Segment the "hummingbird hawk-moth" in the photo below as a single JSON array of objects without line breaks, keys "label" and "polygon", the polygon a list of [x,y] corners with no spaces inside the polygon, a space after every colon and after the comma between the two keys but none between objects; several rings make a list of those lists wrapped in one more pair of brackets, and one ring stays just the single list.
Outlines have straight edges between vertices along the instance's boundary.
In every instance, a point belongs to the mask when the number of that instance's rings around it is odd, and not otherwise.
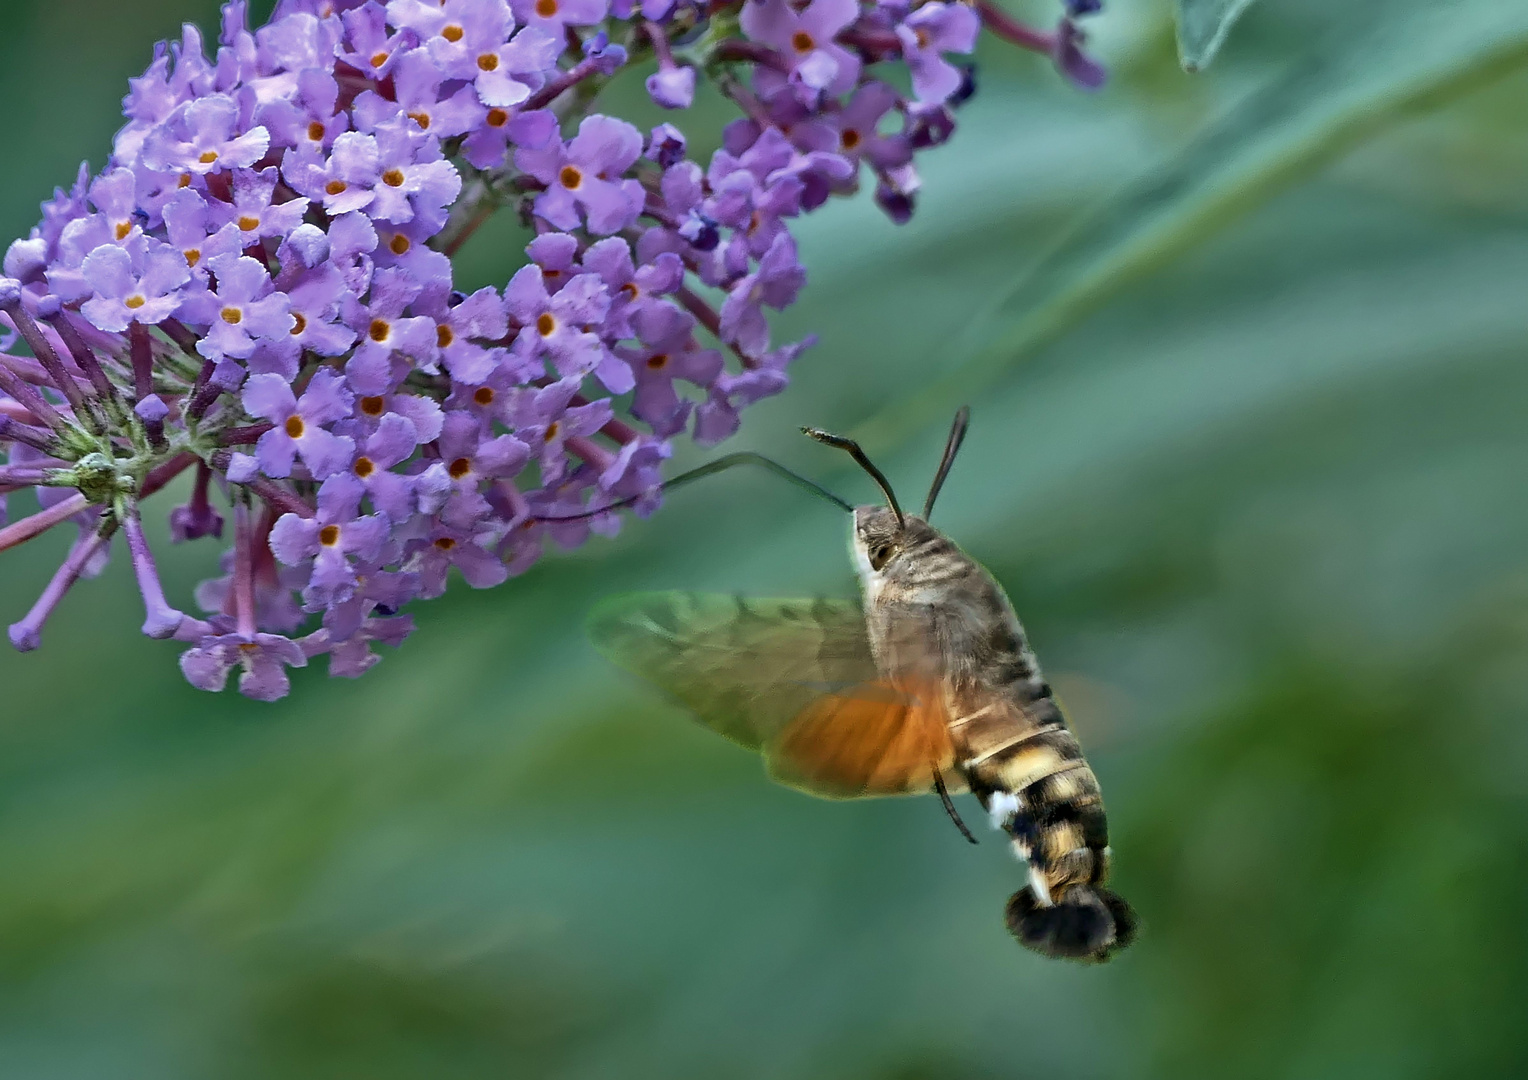
[{"label": "hummingbird hawk-moth", "polygon": [[1101,961],[1131,942],[1137,920],[1128,904],[1104,886],[1111,859],[1099,784],[1043,675],[1005,592],[988,572],[927,520],[964,435],[968,410],[960,410],[921,516],[904,515],[888,482],[853,441],[808,428],[806,435],[850,452],[882,488],[887,504],[854,507],[770,461],[743,454],[702,468],[707,472],[747,459],[788,475],[852,512],[851,552],[862,588],[862,601],[752,599],[691,591],[619,595],[601,603],[590,619],[592,641],[611,661],[667,690],[715,732],[762,754],[771,778],[814,795],[841,798],[937,793],[966,838],[974,842],[948,795],[970,790],[1028,868],[1028,880],[1006,904],[1006,926],[1023,945],[1048,956]]}]

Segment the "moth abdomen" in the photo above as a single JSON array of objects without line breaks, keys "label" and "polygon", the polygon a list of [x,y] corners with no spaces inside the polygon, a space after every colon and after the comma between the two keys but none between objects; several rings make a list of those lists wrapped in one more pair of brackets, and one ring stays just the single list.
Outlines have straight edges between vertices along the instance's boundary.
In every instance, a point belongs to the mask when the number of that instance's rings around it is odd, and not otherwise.
[{"label": "moth abdomen", "polygon": [[1048,693],[1028,700],[1008,695],[951,723],[964,773],[991,816],[994,825],[1009,834],[1017,856],[1029,866],[1029,884],[1011,899],[1007,911],[1008,928],[1022,944],[1050,956],[1101,960],[1130,941],[1136,920],[1124,900],[1100,886],[1109,874],[1108,827],[1097,780],[1055,700]]}]

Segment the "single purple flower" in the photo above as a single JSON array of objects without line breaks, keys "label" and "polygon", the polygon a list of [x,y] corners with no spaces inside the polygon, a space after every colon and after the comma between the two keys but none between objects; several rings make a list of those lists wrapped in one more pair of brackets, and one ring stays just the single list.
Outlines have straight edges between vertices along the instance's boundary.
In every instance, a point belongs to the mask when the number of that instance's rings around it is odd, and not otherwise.
[{"label": "single purple flower", "polygon": [[445,224],[447,207],[455,200],[461,189],[461,179],[455,167],[444,159],[437,139],[422,132],[412,120],[396,118],[376,129],[379,180],[373,190],[375,198],[366,208],[368,215],[378,220],[401,224],[413,220],[416,214],[425,218],[433,232]]},{"label": "single purple flower", "polygon": [[1071,18],[1062,18],[1057,30],[1055,40],[1054,60],[1059,70],[1073,83],[1083,89],[1094,90],[1102,87],[1107,80],[1107,70],[1099,63],[1084,53],[1082,47],[1086,41],[1086,35]]},{"label": "single purple flower", "polygon": [[402,314],[422,291],[422,283],[398,269],[382,269],[375,273],[368,303],[350,302],[346,305],[345,320],[360,336],[360,343],[345,366],[346,377],[357,393],[373,395],[387,393],[402,376],[395,377],[393,358],[398,354],[413,358],[421,369],[432,371],[438,351],[435,321],[425,316],[406,316]]},{"label": "single purple flower", "polygon": [[471,81],[483,105],[500,108],[518,105],[543,84],[544,74],[552,69],[562,48],[560,40],[536,28],[523,30],[510,39],[515,20],[503,0],[464,0],[459,9],[460,17],[427,42],[427,48],[444,78]]},{"label": "single purple flower", "polygon": [[397,413],[385,411],[369,435],[358,431],[359,451],[351,465],[351,474],[362,484],[376,511],[394,523],[403,523],[414,513],[414,479],[391,470],[412,456],[421,440],[413,421]]},{"label": "single purple flower", "polygon": [[101,330],[123,333],[134,320],[146,325],[157,324],[174,314],[183,301],[180,289],[190,278],[184,259],[173,247],[139,234],[124,247],[104,244],[85,259],[81,271],[95,294],[81,306],[81,313]]},{"label": "single purple flower", "polygon": [[216,94],[187,102],[178,107],[148,134],[143,144],[142,163],[149,168],[163,172],[179,172],[201,175],[217,170],[250,167],[263,157],[270,144],[269,132],[261,125],[239,132],[239,105],[228,95]]},{"label": "single purple flower", "polygon": [[362,72],[369,78],[380,79],[389,74],[397,58],[418,44],[418,36],[411,30],[402,30],[388,35],[386,12],[375,0],[369,0],[357,8],[344,12],[341,18],[346,30],[346,47],[337,51],[335,58]]},{"label": "single purple flower", "polygon": [[549,35],[561,38],[565,36],[566,27],[591,26],[605,19],[609,11],[609,0],[510,0],[512,11],[521,24],[536,28]]},{"label": "single purple flower", "polygon": [[689,66],[669,64],[664,66],[646,79],[646,88],[654,103],[665,109],[688,109],[693,104],[696,80],[695,68]]},{"label": "single purple flower", "polygon": [[234,223],[239,230],[241,246],[247,246],[265,237],[284,236],[301,224],[309,203],[309,199],[299,197],[277,204],[271,201],[278,182],[277,170],[272,166],[259,171],[241,169],[234,172],[232,180],[232,204],[215,201],[209,205],[213,227]]},{"label": "single purple flower", "polygon": [[325,212],[335,217],[368,207],[375,198],[374,189],[380,178],[380,153],[375,136],[347,130],[336,138],[327,156],[302,146],[288,156],[282,167],[283,178],[297,191],[321,203]]},{"label": "single purple flower", "polygon": [[510,408],[516,433],[538,458],[543,486],[555,485],[568,472],[564,446],[569,437],[593,435],[613,417],[609,399],[600,399],[585,405],[569,406],[579,389],[579,379],[562,380],[542,389],[527,389],[518,391]]},{"label": "single purple flower", "polygon": [[932,0],[914,11],[897,27],[896,32],[902,44],[904,57],[909,67],[915,94],[924,102],[942,102],[958,91],[963,80],[961,71],[941,56],[946,52],[969,53],[973,51],[981,21],[972,8],[966,4]]},{"label": "single purple flower", "polygon": [[311,565],[311,577],[302,594],[308,610],[319,610],[351,599],[357,583],[354,563],[370,563],[378,558],[388,537],[388,521],[380,515],[360,515],[359,507],[366,490],[361,481],[346,473],[337,473],[324,481],[318,492],[316,517],[309,518],[289,513],[281,516],[271,530],[269,544],[277,559],[288,566]]},{"label": "single purple flower", "polygon": [[636,384],[631,413],[647,423],[656,435],[664,438],[677,434],[685,426],[693,405],[681,399],[674,385],[675,378],[708,389],[723,372],[723,359],[719,351],[700,347],[687,327],[683,332],[640,347],[618,346],[617,351],[634,369]]},{"label": "single purple flower", "polygon": [[291,475],[294,459],[299,454],[315,480],[323,480],[350,465],[354,450],[354,440],[327,431],[325,426],[350,415],[354,399],[341,376],[329,369],[320,369],[313,377],[299,402],[285,379],[275,374],[251,375],[243,387],[243,404],[246,411],[273,424],[259,439],[255,455],[264,474],[275,479]]},{"label": "single purple flower", "polygon": [[575,229],[585,217],[589,232],[601,236],[616,233],[634,223],[643,206],[644,196],[640,181],[619,178],[641,157],[642,139],[639,131],[627,122],[596,114],[582,120],[577,136],[565,144],[558,141],[543,149],[520,148],[515,155],[516,166],[547,185],[547,190],[535,198],[535,213],[560,229]]},{"label": "single purple flower", "polygon": [[729,292],[720,312],[721,335],[724,340],[737,346],[745,356],[759,357],[767,347],[769,332],[761,307],[767,306],[780,310],[793,303],[805,280],[805,271],[798,259],[794,240],[783,232],[759,262],[757,269],[740,280]]},{"label": "single purple flower", "polygon": [[573,277],[555,294],[548,293],[541,268],[533,264],[518,270],[505,289],[504,302],[508,313],[521,325],[512,347],[513,354],[527,362],[548,355],[561,376],[583,376],[599,367],[606,351],[599,335],[590,331],[601,326],[609,309],[610,298],[597,274],[580,274]]},{"label": "single purple flower", "polygon": [[436,342],[442,363],[455,382],[470,384],[481,384],[498,365],[505,351],[501,348],[482,346],[479,341],[498,341],[508,333],[508,322],[503,300],[492,287],[486,287],[466,297],[456,296],[454,304],[441,297],[415,306],[436,320]]},{"label": "single purple flower", "polygon": [[289,312],[289,297],[275,290],[269,275],[259,262],[247,256],[221,255],[209,260],[209,269],[216,278],[216,290],[199,293],[186,298],[182,309],[187,319],[209,326],[206,335],[197,342],[197,351],[209,359],[246,358],[253,353],[257,339],[279,341],[291,331],[295,321]]},{"label": "single purple flower", "polygon": [[858,57],[835,41],[836,36],[858,18],[860,10],[856,0],[815,0],[800,9],[785,0],[747,0],[740,17],[741,28],[753,40],[779,49],[789,66],[790,80],[801,87],[814,99],[822,93],[838,96],[847,93],[858,81],[861,65]]},{"label": "single purple flower", "polygon": [[[216,616],[210,623],[187,618],[182,624],[176,639],[196,641],[194,647],[181,654],[180,667],[188,682],[199,689],[218,693],[225,687],[229,672],[236,666],[242,668],[238,687],[243,695],[259,701],[275,701],[285,696],[291,689],[286,667],[305,667],[308,660],[301,647],[289,638],[278,634],[256,633],[247,637],[231,630],[232,620],[224,616]],[[186,637],[187,627],[206,628],[196,637]],[[230,627],[218,633],[219,627]]]},{"label": "single purple flower", "polygon": [[[415,627],[411,615],[386,618],[367,618],[357,630],[343,640],[329,647],[329,673],[331,677],[358,678],[382,659],[370,647],[375,643],[382,643],[395,648],[400,646]],[[408,579],[410,592],[417,590],[415,574],[390,574],[391,579]]]}]

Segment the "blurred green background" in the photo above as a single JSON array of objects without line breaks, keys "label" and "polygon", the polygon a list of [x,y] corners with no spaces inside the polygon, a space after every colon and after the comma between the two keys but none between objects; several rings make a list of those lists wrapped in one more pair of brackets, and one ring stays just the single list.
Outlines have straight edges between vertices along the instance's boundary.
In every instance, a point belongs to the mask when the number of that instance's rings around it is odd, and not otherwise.
[{"label": "blurred green background", "polygon": [[[898,230],[861,198],[815,213],[798,231],[812,283],[779,331],[821,333],[788,393],[751,411],[737,439],[868,501],[867,481],[793,431],[803,423],[863,431],[908,502],[923,491],[954,403],[973,401],[973,433],[943,497],[938,521],[1003,580],[1074,714],[1110,803],[1119,889],[1143,914],[1141,942],[1100,969],[1049,963],[1014,946],[999,915],[1020,874],[1001,844],[964,845],[931,800],[830,804],[768,785],[757,763],[599,661],[579,629],[591,603],[617,589],[676,587],[803,595],[851,592],[842,520],[790,487],[742,472],[682,492],[658,515],[497,588],[418,605],[416,637],[357,683],[299,671],[291,698],[271,707],[187,688],[170,646],[136,636],[141,615],[125,559],[69,597],[38,653],[0,658],[0,1075],[19,1077],[483,1077],[936,1080],[1024,1077],[1518,1077],[1528,1072],[1528,724],[1528,363],[1528,6],[1518,0],[1330,4],[1276,0],[1252,8],[1208,74],[1177,69],[1167,0],[1112,0],[1095,36],[1116,77],[1099,95],[1074,93],[1039,58],[983,47],[981,88],[951,146],[926,156],[919,214]],[[185,17],[215,25],[207,0],[11,0],[0,37],[0,237],[24,234],[53,185],[104,159],[126,81]],[[0,557],[4,622],[20,617],[61,555],[64,536],[50,536]],[[514,224],[500,222],[465,249],[463,279],[504,282],[521,258]],[[161,515],[157,536],[172,598],[183,604],[219,554],[209,541],[168,552]],[[627,80],[612,104],[649,123]]]}]

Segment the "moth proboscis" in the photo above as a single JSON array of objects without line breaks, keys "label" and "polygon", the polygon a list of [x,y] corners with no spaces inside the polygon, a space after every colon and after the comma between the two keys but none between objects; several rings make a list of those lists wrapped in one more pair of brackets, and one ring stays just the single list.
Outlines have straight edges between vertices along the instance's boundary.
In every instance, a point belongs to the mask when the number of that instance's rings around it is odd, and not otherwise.
[{"label": "moth proboscis", "polygon": [[771,778],[814,795],[841,798],[935,793],[970,840],[948,793],[971,791],[1027,867],[1027,882],[1007,902],[1006,925],[1021,944],[1048,956],[1101,962],[1133,940],[1137,920],[1128,904],[1105,886],[1111,856],[1099,784],[1042,673],[1007,596],[988,572],[927,520],[965,434],[968,410],[959,411],[921,516],[904,515],[888,481],[853,441],[808,427],[806,435],[849,452],[880,486],[887,503],[854,507],[770,460],[735,454],[702,467],[705,475],[742,462],[764,464],[852,512],[851,551],[862,589],[862,601],[758,599],[692,592],[652,592],[611,597],[596,608],[589,625],[594,644],[614,663],[664,688],[712,730],[762,755]]}]

